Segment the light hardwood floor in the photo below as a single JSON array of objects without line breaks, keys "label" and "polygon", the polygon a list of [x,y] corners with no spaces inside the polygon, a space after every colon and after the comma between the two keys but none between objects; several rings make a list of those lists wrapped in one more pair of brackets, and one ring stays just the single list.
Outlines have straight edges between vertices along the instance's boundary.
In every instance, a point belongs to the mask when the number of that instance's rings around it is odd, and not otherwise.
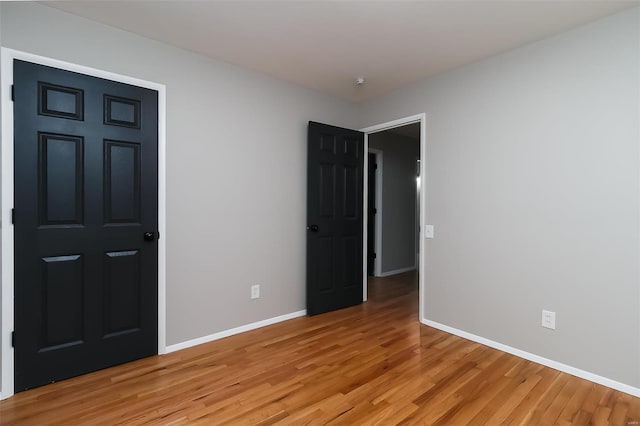
[{"label": "light hardwood floor", "polygon": [[206,425],[303,424],[381,425],[408,424],[477,425],[519,424],[544,425],[560,424],[636,425],[640,419],[640,399],[607,388],[419,324],[417,314],[417,286],[414,272],[370,281],[370,301],[363,305],[315,317],[303,317],[159,357],[153,357],[21,393],[0,403],[0,424],[20,425],[202,424]]}]

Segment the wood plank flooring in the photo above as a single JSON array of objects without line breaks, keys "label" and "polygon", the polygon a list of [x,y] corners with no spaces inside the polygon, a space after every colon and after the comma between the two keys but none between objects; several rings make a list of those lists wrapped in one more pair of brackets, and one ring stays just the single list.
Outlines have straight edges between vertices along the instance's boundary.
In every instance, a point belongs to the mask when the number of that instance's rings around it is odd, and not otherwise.
[{"label": "wood plank flooring", "polygon": [[552,425],[556,424],[637,425],[640,420],[640,399],[613,390],[419,324],[417,310],[417,287],[415,273],[370,281],[370,301],[359,306],[315,317],[303,317],[159,357],[153,357],[20,393],[0,403],[0,423],[4,425],[112,425],[116,424],[289,425],[317,424],[356,425],[467,425]]}]

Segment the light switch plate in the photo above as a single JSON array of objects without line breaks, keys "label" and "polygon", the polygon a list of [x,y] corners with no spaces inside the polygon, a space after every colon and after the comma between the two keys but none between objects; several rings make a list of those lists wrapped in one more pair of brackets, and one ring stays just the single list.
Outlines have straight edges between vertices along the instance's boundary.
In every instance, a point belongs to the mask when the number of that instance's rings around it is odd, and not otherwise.
[{"label": "light switch plate", "polygon": [[425,238],[432,239],[434,238],[434,226],[432,225],[426,225],[425,228]]},{"label": "light switch plate", "polygon": [[260,285],[252,285],[251,288],[251,299],[256,299],[260,298]]}]

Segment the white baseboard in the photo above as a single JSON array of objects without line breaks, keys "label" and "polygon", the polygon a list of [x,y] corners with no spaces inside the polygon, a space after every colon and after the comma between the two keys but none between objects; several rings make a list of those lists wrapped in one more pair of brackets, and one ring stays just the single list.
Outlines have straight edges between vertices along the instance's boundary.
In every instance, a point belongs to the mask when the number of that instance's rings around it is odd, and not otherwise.
[{"label": "white baseboard", "polygon": [[198,338],[167,346],[165,353],[173,352],[216,340],[259,328],[306,315],[306,310],[299,311],[267,319],[249,324],[226,330]]},{"label": "white baseboard", "polygon": [[377,276],[380,277],[385,277],[394,275],[414,270],[416,269],[416,265],[410,267],[399,269],[388,271],[382,272]]},{"label": "white baseboard", "polygon": [[640,389],[587,371],[583,370],[515,348],[451,327],[432,321],[423,318],[421,322],[426,325],[458,336],[511,354],[546,366],[577,377],[629,394],[636,397],[640,397]]}]

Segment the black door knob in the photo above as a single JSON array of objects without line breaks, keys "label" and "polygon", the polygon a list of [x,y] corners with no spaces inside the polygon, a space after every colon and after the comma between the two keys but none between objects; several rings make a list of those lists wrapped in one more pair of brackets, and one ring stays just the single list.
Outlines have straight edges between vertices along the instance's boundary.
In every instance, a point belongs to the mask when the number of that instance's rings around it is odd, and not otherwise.
[{"label": "black door knob", "polygon": [[318,232],[319,228],[318,229],[318,225],[309,225],[308,227],[307,225],[307,230],[311,231],[312,232]]},{"label": "black door knob", "polygon": [[147,241],[154,241],[155,239],[155,233],[153,232],[145,232],[144,235],[144,240]]}]

